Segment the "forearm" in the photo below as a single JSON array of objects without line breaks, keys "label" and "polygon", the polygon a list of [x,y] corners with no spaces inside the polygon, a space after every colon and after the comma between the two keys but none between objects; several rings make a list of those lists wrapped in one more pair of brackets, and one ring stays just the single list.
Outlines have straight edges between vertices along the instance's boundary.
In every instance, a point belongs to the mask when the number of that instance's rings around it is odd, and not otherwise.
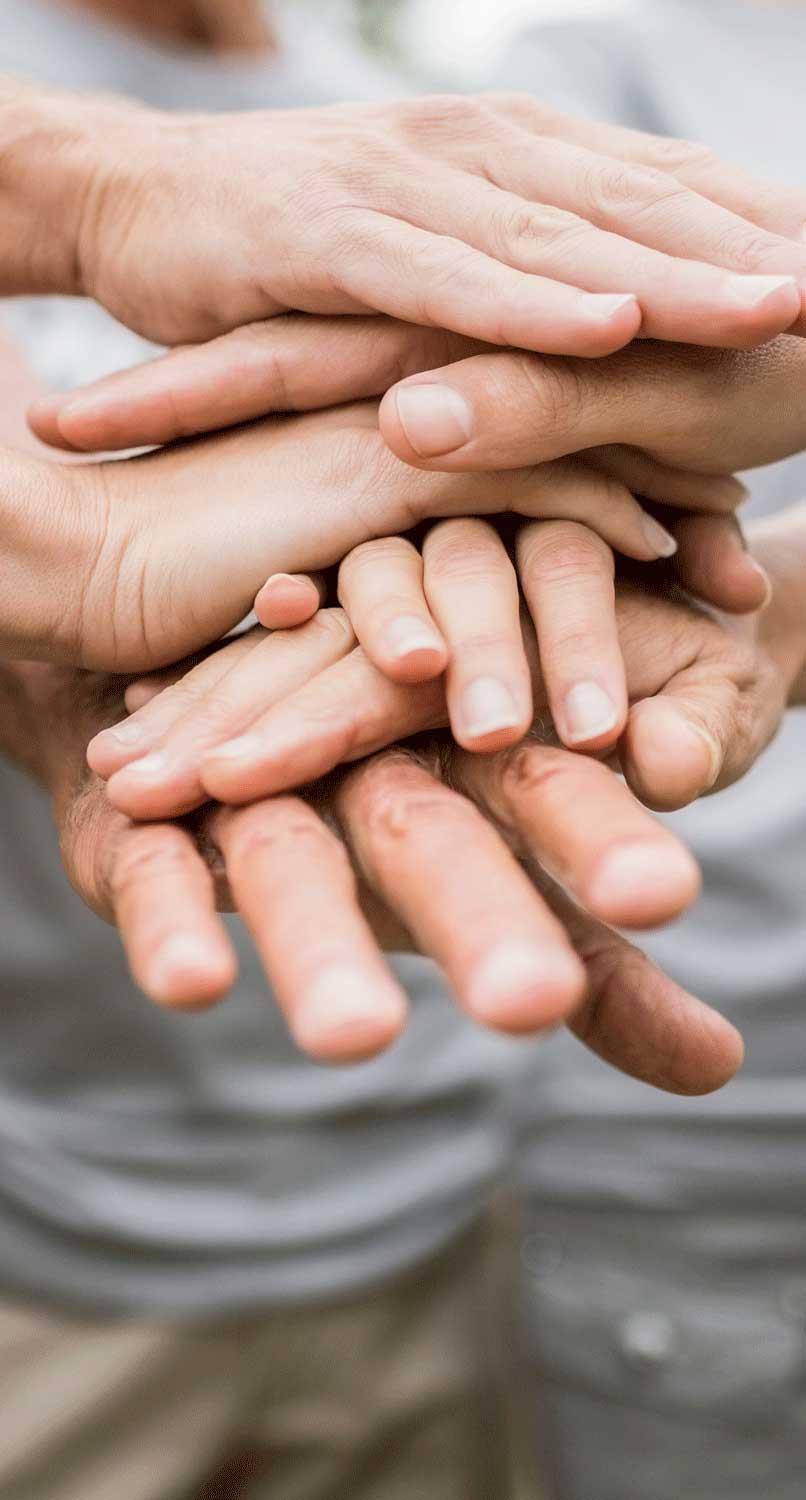
[{"label": "forearm", "polygon": [[754,554],[768,570],[774,585],[773,601],[759,623],[761,641],[780,666],[788,687],[788,700],[791,707],[806,704],[806,501],[775,516],[756,523],[749,528],[749,538]]},{"label": "forearm", "polygon": [[95,190],[101,156],[116,139],[122,162],[126,162],[125,123],[137,107],[125,101],[52,90],[4,76],[0,78],[0,295],[52,293],[79,295],[85,291],[83,268],[86,238],[91,234],[97,207]]}]

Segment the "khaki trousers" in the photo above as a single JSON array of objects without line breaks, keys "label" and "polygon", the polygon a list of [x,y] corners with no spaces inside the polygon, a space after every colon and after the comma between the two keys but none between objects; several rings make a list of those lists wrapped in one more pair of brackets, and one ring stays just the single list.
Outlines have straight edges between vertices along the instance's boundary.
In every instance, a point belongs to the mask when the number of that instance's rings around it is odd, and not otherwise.
[{"label": "khaki trousers", "polygon": [[210,1327],[73,1318],[12,1305],[0,1306],[0,1500],[513,1500],[520,1495],[539,1500],[539,1486],[516,1478],[502,1337],[496,1309],[501,1276],[491,1271],[490,1235],[476,1229],[453,1248],[406,1278],[349,1302],[277,1312]]}]

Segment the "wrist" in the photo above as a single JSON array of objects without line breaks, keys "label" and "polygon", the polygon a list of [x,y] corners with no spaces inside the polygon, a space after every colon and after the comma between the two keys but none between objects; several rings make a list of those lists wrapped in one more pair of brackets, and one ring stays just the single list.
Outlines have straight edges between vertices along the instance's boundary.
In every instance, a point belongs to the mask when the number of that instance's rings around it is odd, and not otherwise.
[{"label": "wrist", "polygon": [[123,717],[126,679],[38,662],[3,660],[0,664],[0,707],[2,711],[2,752],[40,783],[57,806],[70,802],[87,775],[86,747],[95,734]]},{"label": "wrist", "polygon": [[46,89],[5,77],[0,80],[0,295],[56,293],[81,296],[87,293],[86,261],[93,255],[94,224],[98,213],[97,198],[110,141],[122,136],[120,161],[131,160],[130,118],[144,112],[127,101]]},{"label": "wrist", "polygon": [[773,584],[773,597],[768,609],[758,619],[759,641],[778,666],[786,687],[788,704],[794,706],[806,702],[806,502],[791,507],[775,516],[754,523],[747,532],[753,553],[768,571]]},{"label": "wrist", "polygon": [[[76,468],[37,460],[8,449],[0,449],[0,535],[3,539],[3,591],[0,606],[0,643],[5,656],[80,664],[84,659],[88,633],[88,604],[103,588],[106,563],[113,542],[103,486],[95,477],[92,464]],[[115,578],[109,578],[109,589],[113,591]]]}]

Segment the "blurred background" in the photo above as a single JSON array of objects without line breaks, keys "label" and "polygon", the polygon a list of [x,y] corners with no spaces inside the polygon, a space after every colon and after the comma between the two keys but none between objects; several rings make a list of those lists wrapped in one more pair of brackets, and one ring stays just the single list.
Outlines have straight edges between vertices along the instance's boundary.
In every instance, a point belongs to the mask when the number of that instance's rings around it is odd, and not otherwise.
[{"label": "blurred background", "polygon": [[357,30],[366,42],[419,73],[443,78],[446,83],[473,82],[507,46],[521,25],[528,22],[599,15],[619,9],[618,0],[498,0],[492,5],[489,0],[297,0],[322,16],[326,8],[344,27]]}]

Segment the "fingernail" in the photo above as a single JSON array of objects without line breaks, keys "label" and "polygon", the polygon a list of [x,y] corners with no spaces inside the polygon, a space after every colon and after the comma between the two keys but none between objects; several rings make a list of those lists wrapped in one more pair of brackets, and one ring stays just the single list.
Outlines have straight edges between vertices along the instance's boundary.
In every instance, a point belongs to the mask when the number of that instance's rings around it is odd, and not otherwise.
[{"label": "fingernail", "polygon": [[235,760],[250,759],[262,752],[263,746],[261,741],[254,735],[245,735],[214,747],[207,752],[205,760],[228,759]]},{"label": "fingernail", "polygon": [[427,458],[448,454],[465,445],[473,437],[474,422],[472,408],[461,394],[449,387],[436,384],[399,386],[395,393],[397,412],[407,440],[417,454]]},{"label": "fingernail", "polygon": [[167,765],[167,756],[161,752],[153,752],[138,760],[132,761],[117,774],[129,776],[133,775],[147,779],[158,776],[163,773]]},{"label": "fingernail", "polygon": [[307,591],[314,587],[309,580],[293,575],[286,573],[278,573],[269,577],[262,589],[266,590],[270,590],[280,583],[286,586],[291,585],[296,588],[303,589]]},{"label": "fingernail", "polygon": [[462,715],[464,734],[469,739],[477,739],[498,731],[518,725],[521,719],[513,693],[505,683],[493,677],[479,677],[465,688],[462,700]]},{"label": "fingernail", "polygon": [[485,957],[473,975],[468,994],[468,1007],[479,1024],[515,1030],[533,1030],[557,1023],[578,998],[584,985],[584,976],[580,963],[572,953],[535,947],[513,942],[499,947]]},{"label": "fingernail", "polygon": [[642,528],[649,545],[658,558],[670,558],[678,552],[678,543],[672,534],[668,531],[652,516],[645,512],[642,515]]},{"label": "fingernail", "polygon": [[572,744],[591,740],[613,729],[618,721],[618,713],[615,704],[607,692],[598,684],[592,681],[582,681],[571,688],[565,699],[566,742]]},{"label": "fingernail", "polygon": [[766,569],[754,557],[748,557],[748,563],[757,574],[763,582],[765,589],[765,599],[759,607],[759,611],[761,612],[769,608],[774,596],[774,588],[772,580]]},{"label": "fingernail", "polygon": [[178,983],[207,975],[211,965],[218,962],[218,951],[212,951],[206,941],[191,933],[178,933],[166,940],[152,961],[149,971],[149,990],[155,999],[170,1002],[182,997],[176,994]]},{"label": "fingernail", "polygon": [[444,645],[441,639],[426,623],[416,616],[400,616],[389,623],[384,632],[384,641],[389,655],[395,659],[403,658],[419,651],[444,652]]},{"label": "fingernail", "polygon": [[294,1016],[293,1033],[299,1045],[306,1051],[317,1053],[349,1044],[349,1049],[365,1047],[373,1042],[380,1044],[401,1027],[405,1020],[406,1008],[403,998],[371,981],[364,972],[346,967],[333,967],[319,977],[309,989]]},{"label": "fingernail", "polygon": [[584,294],[583,304],[591,316],[601,321],[609,321],[628,305],[638,307],[638,300],[634,294]]},{"label": "fingernail", "polygon": [[785,288],[798,291],[796,278],[792,276],[747,276],[735,275],[728,278],[727,285],[732,300],[741,307],[753,308],[759,305],[777,292]]},{"label": "fingernail", "polygon": [[123,745],[127,746],[135,744],[142,740],[144,733],[142,726],[132,719],[127,719],[100,734],[97,738],[102,739],[110,738]]}]

